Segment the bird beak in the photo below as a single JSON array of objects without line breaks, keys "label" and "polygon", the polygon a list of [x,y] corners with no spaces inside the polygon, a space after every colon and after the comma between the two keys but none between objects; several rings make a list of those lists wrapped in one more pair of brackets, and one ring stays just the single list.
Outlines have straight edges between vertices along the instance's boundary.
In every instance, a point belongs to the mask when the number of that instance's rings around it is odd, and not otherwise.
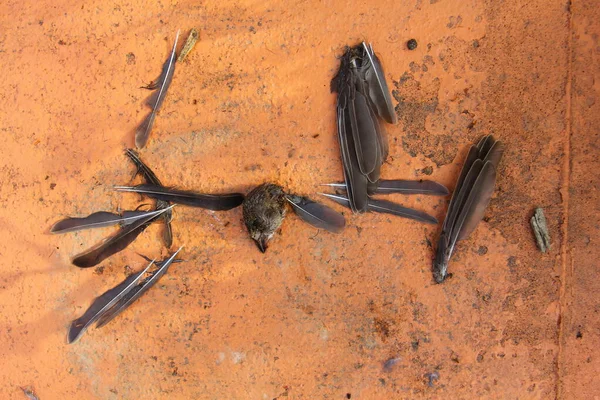
[{"label": "bird beak", "polygon": [[267,249],[267,239],[265,238],[261,238],[257,240],[254,240],[257,246],[262,253],[265,253]]}]

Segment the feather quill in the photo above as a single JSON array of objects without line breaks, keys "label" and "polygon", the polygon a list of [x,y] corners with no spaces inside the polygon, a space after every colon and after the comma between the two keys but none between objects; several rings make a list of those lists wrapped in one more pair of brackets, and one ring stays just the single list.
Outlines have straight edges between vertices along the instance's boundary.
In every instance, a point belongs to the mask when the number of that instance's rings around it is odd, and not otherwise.
[{"label": "feather quill", "polygon": [[303,220],[309,224],[317,228],[326,230],[335,233],[341,232],[345,226],[345,220],[344,216],[331,208],[304,197],[293,195],[286,195],[286,200],[294,207],[292,207],[296,214]]},{"label": "feather quill", "polygon": [[68,332],[68,344],[73,343],[96,321],[115,304],[135,287],[144,273],[149,269],[153,262],[151,262],[145,269],[128,277],[122,282],[95,299],[91,305],[81,317],[73,321]]},{"label": "feather quill", "polygon": [[136,300],[140,297],[154,285],[167,271],[170,265],[174,262],[177,255],[183,247],[182,245],[174,254],[162,261],[155,263],[159,268],[150,273],[144,280],[140,282],[127,293],[97,320],[96,328],[100,328],[107,324],[131,305]]},{"label": "feather quill", "polygon": [[112,255],[123,250],[131,243],[156,219],[168,209],[158,210],[150,215],[138,219],[134,222],[122,227],[112,236],[106,240],[81,254],[77,255],[71,262],[76,266],[82,268],[86,268],[93,267]]},{"label": "feather quill", "polygon": [[163,66],[161,74],[157,80],[145,88],[156,91],[154,94],[150,96],[147,102],[152,109],[151,111],[138,128],[136,132],[135,142],[137,147],[140,148],[144,147],[148,139],[150,133],[157,113],[165,99],[167,91],[172,81],[175,68],[176,58],[176,48],[179,36],[179,32],[178,30],[173,48],[169,57]]},{"label": "feather quill", "polygon": [[204,194],[191,191],[180,190],[147,184],[130,187],[128,186],[114,186],[115,190],[120,191],[140,193],[159,200],[169,201],[173,203],[203,208],[216,211],[222,211],[231,209],[241,205],[244,199],[243,195],[239,193],[221,194]]}]

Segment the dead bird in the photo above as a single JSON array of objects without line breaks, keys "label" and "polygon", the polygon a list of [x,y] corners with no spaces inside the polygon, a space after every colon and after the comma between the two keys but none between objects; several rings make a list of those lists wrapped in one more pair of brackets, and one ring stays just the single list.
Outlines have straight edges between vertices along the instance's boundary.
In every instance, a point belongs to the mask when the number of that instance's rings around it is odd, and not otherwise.
[{"label": "dead bird", "polygon": [[345,183],[329,185],[345,190],[346,195],[323,194],[343,205],[348,206],[354,213],[362,213],[368,211],[388,213],[418,220],[423,222],[436,223],[436,219],[422,212],[406,208],[387,201],[372,199],[371,195],[385,193],[402,193],[444,195],[449,193],[443,185],[429,181],[381,180],[380,170],[388,155],[389,150],[387,137],[384,129],[379,122],[379,118],[391,124],[398,122],[382,66],[372,47],[364,42],[353,47],[347,47],[341,58],[339,71],[331,82],[331,92],[337,92],[337,128],[344,175]]},{"label": "dead bird", "polygon": [[340,232],[345,226],[345,219],[343,215],[328,207],[304,197],[291,194],[286,194],[281,186],[271,183],[264,183],[251,191],[246,197],[243,204],[243,219],[250,235],[261,252],[265,252],[268,246],[268,242],[279,228],[285,218],[287,210],[287,204],[291,205],[296,214],[304,221],[318,228],[327,230],[336,233]]},{"label": "dead bird", "polygon": [[[172,263],[183,261],[175,258],[182,248],[181,246],[176,252],[166,259],[162,261],[156,262],[153,259],[144,270],[129,276],[122,282],[95,299],[90,306],[82,316],[72,322],[68,332],[68,343],[74,343],[95,321],[97,329],[104,326],[118,315],[154,285],[167,271]],[[150,272],[150,269],[154,264],[157,268]]]},{"label": "dead bird", "polygon": [[496,177],[496,170],[504,151],[504,146],[500,141],[496,141],[491,134],[482,138],[476,145],[472,145],[462,168],[448,208],[439,239],[433,266],[433,277],[437,283],[442,283],[449,275],[447,271],[449,262],[458,241],[465,239],[472,233],[483,217],[486,208],[493,193]]},{"label": "dead bird", "polygon": [[146,103],[151,109],[151,111],[138,127],[135,136],[135,143],[138,148],[143,148],[146,144],[154,122],[156,115],[165,99],[169,87],[172,81],[175,69],[176,59],[176,49],[180,31],[178,31],[175,40],[171,53],[163,65],[163,68],[159,77],[150,84],[142,88],[154,91],[154,93],[147,99]]}]

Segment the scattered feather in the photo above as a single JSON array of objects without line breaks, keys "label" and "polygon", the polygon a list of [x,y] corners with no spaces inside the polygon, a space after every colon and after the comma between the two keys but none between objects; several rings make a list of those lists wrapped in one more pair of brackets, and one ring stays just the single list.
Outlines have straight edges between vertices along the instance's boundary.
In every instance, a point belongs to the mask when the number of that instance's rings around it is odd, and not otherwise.
[{"label": "scattered feather", "polygon": [[191,191],[187,191],[146,184],[131,187],[127,186],[115,186],[115,190],[119,191],[139,193],[160,200],[168,201],[174,203],[207,209],[215,211],[220,211],[229,210],[242,204],[244,197],[241,193],[219,194],[204,194]]},{"label": "scattered feather", "polygon": [[153,262],[151,262],[145,269],[128,277],[122,282],[95,299],[91,305],[81,317],[72,322],[68,334],[68,343],[74,343],[88,328],[92,324],[96,321],[115,304],[137,285],[143,274],[149,269]]},{"label": "scattered feather", "polygon": [[175,258],[183,247],[180,247],[173,255],[162,261],[154,263],[159,267],[157,269],[150,273],[148,275],[145,279],[141,281],[127,293],[116,303],[98,319],[96,327],[99,328],[107,324],[132,304],[136,300],[140,297],[156,283],[167,271],[171,264],[177,261]]},{"label": "scattered feather", "polygon": [[134,222],[122,227],[112,236],[106,240],[81,254],[75,257],[72,262],[76,267],[85,268],[93,267],[112,255],[123,250],[131,243],[155,220],[168,209],[163,209],[155,212],[148,216],[138,219]]},{"label": "scattered feather", "polygon": [[338,233],[345,227],[345,220],[344,216],[331,208],[304,197],[293,195],[286,195],[286,200],[292,205],[295,212],[301,219],[313,226],[320,229],[324,229],[331,232]]}]

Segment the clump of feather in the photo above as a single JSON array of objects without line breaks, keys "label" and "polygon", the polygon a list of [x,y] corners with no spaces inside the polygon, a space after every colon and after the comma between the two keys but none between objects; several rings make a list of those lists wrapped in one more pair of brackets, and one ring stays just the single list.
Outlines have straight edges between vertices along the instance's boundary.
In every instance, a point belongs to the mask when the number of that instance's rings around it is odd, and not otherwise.
[{"label": "clump of feather", "polygon": [[460,174],[447,211],[440,236],[433,265],[433,275],[436,283],[442,283],[448,275],[448,265],[455,248],[457,242],[467,238],[474,230],[483,217],[486,208],[494,191],[496,176],[496,170],[504,151],[504,146],[500,141],[496,141],[492,136],[488,135],[481,139],[478,144],[471,147]]},{"label": "clump of feather", "polygon": [[[72,322],[68,332],[68,343],[72,343],[79,339],[84,332],[95,322],[97,322],[97,328],[104,326],[118,315],[149,289],[166,273],[168,268],[172,263],[178,261],[174,259],[181,250],[181,248],[165,260],[157,263],[152,260],[146,268],[139,272],[128,276],[125,280],[95,299],[90,306],[82,316]],[[154,264],[158,267],[155,271],[148,272]],[[144,280],[141,279],[148,273]]]}]

